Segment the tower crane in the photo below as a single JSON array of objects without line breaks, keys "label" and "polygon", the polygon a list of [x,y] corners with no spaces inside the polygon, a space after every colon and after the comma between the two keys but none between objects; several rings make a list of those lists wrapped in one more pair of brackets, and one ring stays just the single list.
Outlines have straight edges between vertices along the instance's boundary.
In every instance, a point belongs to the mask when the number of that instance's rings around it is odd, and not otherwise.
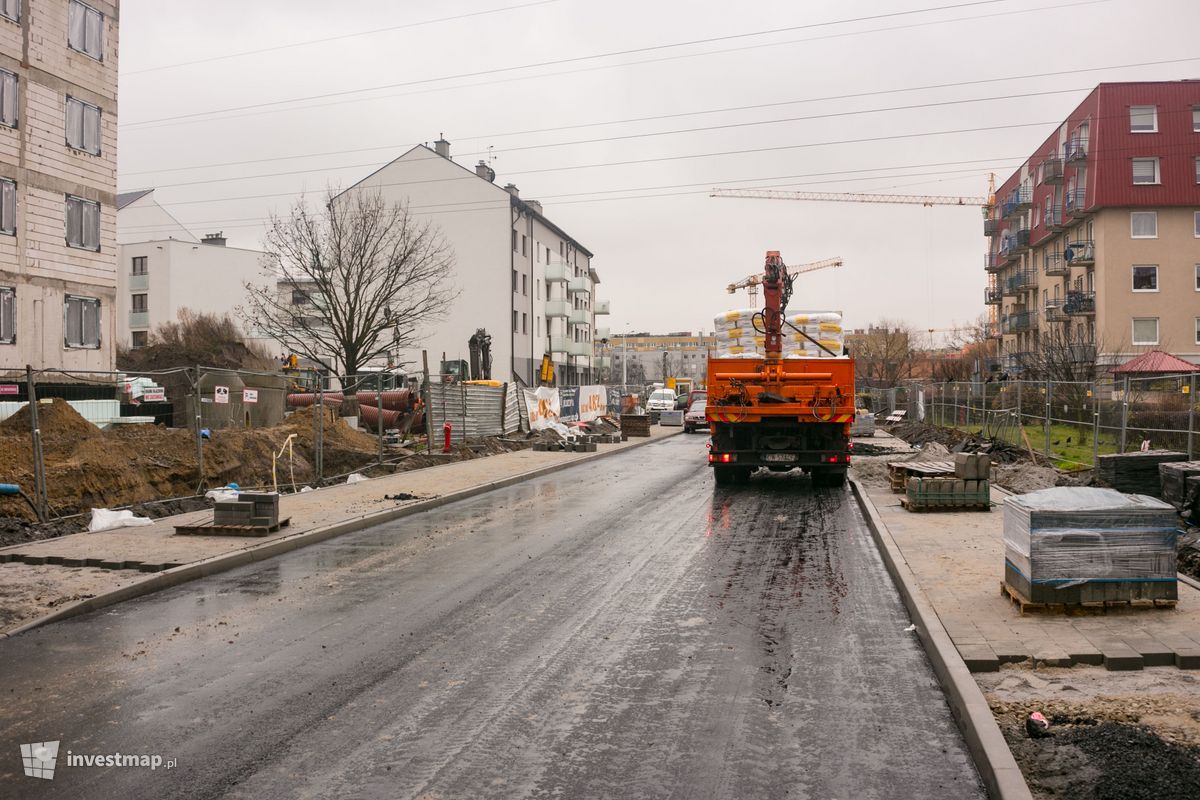
[{"label": "tower crane", "polygon": [[[760,272],[747,277],[726,287],[728,293],[735,294],[738,289],[746,288],[751,308],[757,308],[757,300],[758,290],[763,281],[763,273]],[[837,268],[843,266],[843,260],[840,256],[800,265],[785,267],[788,275],[793,277],[800,274],[828,268]]]},{"label": "tower crane", "polygon": [[711,197],[755,199],[767,199],[897,204],[916,204],[927,206],[940,205],[990,207],[989,198],[965,196],[879,194],[865,193],[816,192],[784,191],[765,189],[730,189],[714,188],[710,194]]}]

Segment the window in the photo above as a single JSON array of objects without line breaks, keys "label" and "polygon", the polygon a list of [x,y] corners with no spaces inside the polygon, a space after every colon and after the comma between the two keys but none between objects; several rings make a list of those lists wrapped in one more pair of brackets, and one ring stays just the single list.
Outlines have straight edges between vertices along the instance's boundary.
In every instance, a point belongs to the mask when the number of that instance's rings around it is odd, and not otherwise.
[{"label": "window", "polygon": [[18,119],[18,78],[14,73],[4,70],[0,70],[0,124],[13,128],[17,127]]},{"label": "window", "polygon": [[135,313],[145,313],[148,309],[147,301],[148,295],[144,293],[140,293],[131,295],[131,310]]},{"label": "window", "polygon": [[21,0],[0,0],[0,16],[15,22],[20,22]]},{"label": "window", "polygon": [[513,331],[517,333],[518,327],[518,314],[519,312],[514,309],[512,312],[513,327]]},{"label": "window", "polygon": [[100,233],[100,207],[98,203],[67,195],[66,200],[66,241],[69,247],[100,251],[99,237]]},{"label": "window", "polygon": [[536,287],[536,299],[541,300],[542,298],[542,283],[540,279],[537,279],[535,283]]},{"label": "window", "polygon": [[6,179],[0,179],[0,233],[11,235],[16,235],[16,183]]},{"label": "window", "polygon": [[1196,132],[1200,132],[1200,107],[1194,107],[1192,111],[1193,131]]},{"label": "window", "polygon": [[98,60],[103,59],[103,31],[104,17],[100,12],[77,0],[71,0],[69,8],[68,23],[68,46],[72,49],[90,56]]},{"label": "window", "polygon": [[522,295],[528,296],[527,287],[527,275],[523,274],[521,276],[521,289]]},{"label": "window", "polygon": [[0,344],[15,344],[15,289],[11,287],[0,287]]},{"label": "window", "polygon": [[135,349],[147,346],[148,342],[148,331],[143,330],[139,331],[131,331],[131,346]]},{"label": "window", "polygon": [[1158,265],[1135,265],[1132,269],[1132,290],[1135,292],[1158,292]]},{"label": "window", "polygon": [[1196,317],[1194,321],[1195,327],[1195,336],[1194,341],[1196,344],[1200,344],[1200,317]]},{"label": "window", "polygon": [[512,248],[515,253],[518,248],[518,233],[514,228],[511,232]]},{"label": "window", "polygon": [[[308,291],[303,289],[293,288],[291,296],[291,304],[294,306],[311,305],[311,297]],[[136,272],[136,263],[138,259],[135,258],[135,274],[145,274]],[[142,259],[144,268],[145,257],[139,257]]]},{"label": "window", "polygon": [[1133,184],[1156,184],[1160,183],[1159,171],[1159,158],[1134,158],[1132,161]]},{"label": "window", "polygon": [[64,302],[64,345],[69,348],[85,348],[100,349],[100,300],[95,298],[66,295]]},{"label": "window", "polygon": [[518,274],[515,268],[512,272],[512,280],[511,278],[512,286],[512,292],[515,294],[517,290],[518,280]]},{"label": "window", "polygon": [[1132,343],[1135,345],[1158,345],[1158,326],[1159,322],[1158,318],[1133,318],[1132,323]]},{"label": "window", "polygon": [[66,119],[65,124],[66,142],[69,147],[96,155],[100,155],[100,130],[101,110],[97,107],[72,97],[68,96],[66,102]]},{"label": "window", "polygon": [[1151,105],[1149,106],[1130,106],[1130,131],[1138,133],[1157,132],[1157,111],[1156,106]]},{"label": "window", "polygon": [[521,333],[526,335],[527,331],[527,314],[522,311],[521,318]]},{"label": "window", "polygon": [[1200,212],[1194,212],[1194,238],[1200,238]]},{"label": "window", "polygon": [[1200,292],[1200,264],[1196,264],[1194,267],[1194,275],[1195,291]]},{"label": "window", "polygon": [[1131,212],[1131,238],[1157,238],[1157,212]]},{"label": "window", "polygon": [[1200,184],[1200,157],[1195,158],[1195,180],[1197,184]]},{"label": "window", "polygon": [[527,246],[528,244],[526,235],[522,234],[521,237],[521,253],[523,256],[527,255]]},{"label": "window", "polygon": [[147,256],[137,256],[132,258],[132,275],[147,275]]},{"label": "window", "polygon": [[545,247],[545,263],[551,263],[551,251],[549,247]]}]

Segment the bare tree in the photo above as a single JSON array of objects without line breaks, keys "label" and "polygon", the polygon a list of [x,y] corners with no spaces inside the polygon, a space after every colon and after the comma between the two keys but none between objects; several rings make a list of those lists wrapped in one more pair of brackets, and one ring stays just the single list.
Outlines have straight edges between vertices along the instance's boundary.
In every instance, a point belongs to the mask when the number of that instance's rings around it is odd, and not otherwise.
[{"label": "bare tree", "polygon": [[260,343],[248,341],[228,314],[194,312],[186,307],[179,309],[176,320],[162,323],[153,329],[145,347],[129,348],[119,345],[117,349],[117,366],[123,370],[158,370],[197,365],[227,369],[269,370],[277,363]]},{"label": "bare tree", "polygon": [[855,359],[857,375],[862,383],[888,387],[896,386],[902,378],[907,377],[913,363],[916,334],[908,324],[901,321],[883,319],[871,326],[866,333],[849,337],[850,353]]},{"label": "bare tree", "polygon": [[455,258],[434,223],[417,221],[404,205],[389,205],[378,192],[357,191],[337,197],[331,189],[322,210],[314,212],[303,198],[283,217],[273,217],[266,236],[264,267],[269,285],[245,283],[246,303],[237,310],[252,327],[335,374],[355,374],[373,360],[384,359],[418,343],[425,326],[443,316],[459,292],[451,284]]}]

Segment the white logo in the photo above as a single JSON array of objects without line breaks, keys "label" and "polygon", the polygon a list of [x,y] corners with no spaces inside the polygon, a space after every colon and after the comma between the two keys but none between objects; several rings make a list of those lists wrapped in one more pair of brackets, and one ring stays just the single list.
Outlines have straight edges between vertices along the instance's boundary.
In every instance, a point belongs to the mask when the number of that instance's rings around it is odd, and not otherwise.
[{"label": "white logo", "polygon": [[59,745],[59,741],[50,741],[25,744],[20,745],[25,776],[53,780]]}]

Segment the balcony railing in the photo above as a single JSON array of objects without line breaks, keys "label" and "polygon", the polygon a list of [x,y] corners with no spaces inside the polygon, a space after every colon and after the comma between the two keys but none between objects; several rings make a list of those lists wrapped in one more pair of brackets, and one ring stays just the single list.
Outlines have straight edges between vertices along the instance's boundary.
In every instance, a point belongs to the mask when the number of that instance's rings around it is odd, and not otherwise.
[{"label": "balcony railing", "polygon": [[1002,257],[999,253],[987,253],[984,255],[985,267],[985,271],[989,273],[994,273],[1000,271],[1007,262],[1006,257]]},{"label": "balcony railing", "polygon": [[570,341],[566,336],[552,336],[550,339],[549,349],[551,353],[559,353],[564,354],[568,353]]},{"label": "balcony railing", "polygon": [[1007,296],[1015,296],[1021,293],[1037,286],[1037,274],[1031,271],[1023,271],[1009,277],[1004,285],[1004,294]]},{"label": "balcony railing", "polygon": [[130,274],[128,288],[133,291],[144,290],[148,290],[149,280],[148,274],[143,272]]},{"label": "balcony railing", "polygon": [[547,318],[561,317],[565,317],[569,316],[571,309],[567,301],[563,300],[551,300],[546,302],[545,313]]},{"label": "balcony railing", "polygon": [[1071,266],[1093,266],[1095,263],[1095,249],[1093,241],[1078,241],[1069,243],[1064,250],[1064,260]]},{"label": "balcony railing", "polygon": [[610,300],[597,300],[594,304],[594,314],[599,315],[605,315],[610,314]]},{"label": "balcony railing", "polygon": [[1021,373],[1030,368],[1032,361],[1032,353],[1025,351],[1020,351],[1006,354],[1005,359],[1005,371],[1011,374]]},{"label": "balcony railing", "polygon": [[597,368],[607,368],[611,366],[612,362],[611,357],[605,356],[594,357],[591,365]]},{"label": "balcony railing", "polygon": [[1055,157],[1050,157],[1043,161],[1041,167],[1041,172],[1042,182],[1048,184],[1057,184],[1063,182],[1064,166],[1062,159]]},{"label": "balcony railing", "polygon": [[1047,323],[1057,323],[1069,320],[1069,315],[1065,312],[1063,307],[1064,301],[1059,298],[1054,298],[1048,302],[1044,310],[1044,318]]},{"label": "balcony railing", "polygon": [[1068,276],[1070,273],[1070,266],[1066,261],[1062,253],[1054,251],[1052,252],[1045,252],[1043,255],[1044,273],[1048,276]]},{"label": "balcony railing", "polygon": [[143,329],[149,327],[149,318],[148,311],[129,311],[129,327],[133,329]]},{"label": "balcony railing", "polygon": [[606,339],[610,338],[610,328],[606,327],[600,327],[595,329],[595,337],[597,340],[602,339]]},{"label": "balcony railing", "polygon": [[1086,188],[1082,187],[1078,187],[1066,192],[1064,199],[1064,205],[1067,215],[1074,217],[1082,216],[1085,212],[1086,196]]},{"label": "balcony railing", "polygon": [[1064,226],[1064,218],[1062,209],[1056,206],[1047,206],[1044,211],[1043,218],[1043,222],[1048,229],[1055,231],[1061,230]]},{"label": "balcony railing", "polygon": [[1025,311],[1017,313],[1004,315],[1002,319],[1002,326],[1004,334],[1015,334],[1024,332],[1037,327],[1037,313]]},{"label": "balcony railing", "polygon": [[1016,237],[1012,235],[1008,235],[1001,243],[998,253],[1000,264],[1002,267],[1016,260],[1019,254],[1016,244]]},{"label": "balcony railing", "polygon": [[557,263],[547,263],[545,267],[545,279],[547,283],[563,282],[567,282],[569,277],[566,263],[559,262]]},{"label": "balcony railing", "polygon": [[1010,218],[1018,215],[1029,209],[1032,203],[1032,188],[1026,184],[1015,188],[1009,195],[1005,197],[1001,206],[1003,218]]},{"label": "balcony railing", "polygon": [[1064,147],[1064,158],[1066,162],[1078,162],[1086,160],[1088,152],[1088,143],[1086,139],[1082,137],[1076,136],[1068,140]]},{"label": "balcony railing", "polygon": [[998,234],[1000,230],[1001,224],[1000,220],[987,218],[983,220],[984,234],[986,236],[994,236]]},{"label": "balcony railing", "polygon": [[585,276],[573,277],[568,280],[568,291],[573,294],[590,294],[592,287],[590,279]]},{"label": "balcony railing", "polygon": [[985,287],[985,305],[999,305],[1002,303],[1003,293],[999,287]]},{"label": "balcony railing", "polygon": [[1014,235],[1014,252],[1018,253],[1023,252],[1030,247],[1031,233],[1030,229],[1021,228],[1016,231]]},{"label": "balcony railing", "polygon": [[1091,315],[1095,314],[1095,291],[1069,290],[1066,294],[1066,299],[1064,305],[1064,309],[1065,313],[1075,315]]},{"label": "balcony railing", "polygon": [[589,324],[591,321],[591,312],[587,309],[572,309],[568,317],[570,324]]},{"label": "balcony railing", "polygon": [[583,357],[590,357],[593,352],[593,346],[591,342],[582,342],[569,341],[567,353],[572,356]]},{"label": "balcony railing", "polygon": [[1073,344],[1069,346],[1068,355],[1071,361],[1078,364],[1085,363],[1094,363],[1096,359],[1096,348],[1094,344]]},{"label": "balcony railing", "polygon": [[993,339],[998,339],[1002,338],[1002,331],[998,323],[987,323],[984,327],[986,338]]}]

